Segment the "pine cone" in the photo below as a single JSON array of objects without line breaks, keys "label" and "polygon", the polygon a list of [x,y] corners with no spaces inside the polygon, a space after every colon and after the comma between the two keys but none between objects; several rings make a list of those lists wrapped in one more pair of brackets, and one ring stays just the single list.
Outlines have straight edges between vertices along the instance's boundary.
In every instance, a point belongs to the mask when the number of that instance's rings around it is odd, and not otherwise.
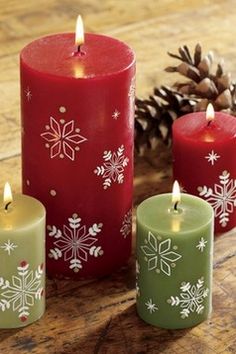
[{"label": "pine cone", "polygon": [[190,80],[176,83],[171,87],[162,86],[159,88],[154,88],[154,94],[147,99],[136,99],[135,126],[135,146],[141,155],[146,148],[150,148],[155,149],[159,141],[169,145],[171,141],[171,129],[173,121],[184,114],[196,111],[206,110],[208,103],[212,103],[216,111],[225,111],[236,116],[236,85],[231,79],[230,73],[225,72],[223,62],[218,63],[215,71],[213,74],[214,60],[214,56],[211,51],[203,58],[201,44],[197,44],[192,56],[187,46],[179,47],[179,54],[167,53],[171,57],[179,60],[182,62],[177,66],[168,67],[164,70],[171,73],[176,72]]},{"label": "pine cone", "polygon": [[194,111],[201,111],[206,109],[208,103],[212,103],[216,111],[224,110],[236,115],[235,94],[235,83],[232,82],[230,73],[225,73],[223,60],[222,62],[217,64],[216,72],[213,74],[214,58],[213,52],[209,52],[206,56],[202,57],[202,50],[200,44],[197,44],[194,52],[193,59],[187,46],[179,47],[179,55],[168,53],[171,57],[178,59],[183,63],[177,66],[166,67],[165,71],[170,72],[177,72],[191,80],[183,83],[178,82],[172,86],[178,91],[185,94],[192,98],[196,99],[197,103],[194,108]]},{"label": "pine cone", "polygon": [[166,86],[162,86],[159,88],[154,88],[154,95],[149,96],[149,99],[141,100],[143,99],[136,99],[135,124],[135,146],[141,156],[146,148],[156,149],[155,148],[160,140],[169,145],[171,141],[171,129],[173,121],[178,117],[182,115],[193,111],[193,108],[197,101],[190,99],[184,94]]}]

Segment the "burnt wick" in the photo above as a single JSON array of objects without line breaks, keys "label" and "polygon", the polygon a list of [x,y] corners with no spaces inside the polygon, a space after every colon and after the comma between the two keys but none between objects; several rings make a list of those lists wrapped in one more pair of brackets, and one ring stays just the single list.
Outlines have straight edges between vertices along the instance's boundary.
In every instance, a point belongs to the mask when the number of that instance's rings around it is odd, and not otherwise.
[{"label": "burnt wick", "polygon": [[11,203],[11,201],[9,202],[5,205],[5,210],[8,211],[8,209]]}]

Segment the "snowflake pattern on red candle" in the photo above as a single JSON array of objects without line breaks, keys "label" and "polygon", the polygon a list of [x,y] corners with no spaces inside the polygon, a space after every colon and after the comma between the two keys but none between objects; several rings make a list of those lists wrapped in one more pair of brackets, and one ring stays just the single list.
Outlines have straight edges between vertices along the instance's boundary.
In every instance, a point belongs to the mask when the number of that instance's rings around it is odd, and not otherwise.
[{"label": "snowflake pattern on red candle", "polygon": [[215,162],[218,162],[216,161],[220,158],[220,154],[219,156],[213,149],[212,151],[208,153],[205,157],[206,160],[210,163],[211,163],[212,166],[214,166]]},{"label": "snowflake pattern on red candle", "polygon": [[25,96],[28,102],[32,99],[32,94],[30,89],[28,85],[27,88],[24,90]]},{"label": "snowflake pattern on red candle", "polygon": [[95,167],[97,168],[93,171],[97,176],[101,176],[104,179],[103,184],[103,188],[106,189],[108,188],[114,183],[122,184],[124,181],[124,175],[123,173],[125,168],[128,164],[129,160],[124,154],[124,149],[125,151],[124,145],[121,145],[117,150],[116,152],[106,151],[104,151],[103,155],[103,159],[104,161],[102,165]]},{"label": "snowflake pattern on red candle", "polygon": [[88,139],[83,136],[79,134],[80,130],[79,128],[75,128],[75,124],[74,119],[66,123],[64,119],[60,119],[58,123],[54,117],[50,117],[50,124],[45,126],[46,131],[41,134],[41,136],[46,142],[45,147],[50,149],[50,158],[54,158],[57,157],[62,158],[66,157],[73,161],[75,160],[75,152],[80,150],[78,145],[86,141]]},{"label": "snowflake pattern on red candle", "polygon": [[219,222],[222,227],[226,227],[229,220],[230,216],[234,211],[235,206],[236,208],[236,180],[230,178],[230,173],[225,170],[219,177],[219,184],[215,183],[213,187],[201,186],[197,188],[198,192],[199,192],[199,196],[204,197],[207,202],[211,204],[214,210],[215,216],[217,218],[219,218]]},{"label": "snowflake pattern on red candle", "polygon": [[18,312],[19,321],[23,322],[27,321],[30,314],[30,309],[34,306],[35,302],[41,300],[44,292],[43,285],[44,264],[39,265],[35,271],[29,269],[30,265],[27,261],[22,261],[17,268],[17,274],[12,276],[11,280],[3,279],[5,278],[0,277],[0,311],[4,312],[5,311],[10,309],[14,312]]},{"label": "snowflake pattern on red candle", "polygon": [[68,218],[69,226],[64,225],[62,230],[58,228],[54,225],[52,226],[48,226],[49,236],[54,238],[53,244],[54,248],[51,248],[48,256],[56,261],[61,258],[68,263],[69,267],[72,271],[76,273],[83,268],[83,262],[87,262],[90,255],[91,256],[98,257],[103,255],[103,251],[101,247],[94,244],[98,241],[98,234],[101,232],[103,224],[101,223],[97,224],[93,224],[87,231],[86,225],[81,225],[81,219],[77,214],[73,214],[72,217]]},{"label": "snowflake pattern on red candle", "polygon": [[132,104],[134,104],[135,100],[135,95],[136,87],[135,82],[135,78],[134,76],[131,80],[130,87],[129,86],[129,91],[128,95]]},{"label": "snowflake pattern on red candle", "polygon": [[124,238],[126,238],[130,233],[131,235],[132,227],[132,209],[130,209],[125,215],[122,223],[122,227],[121,227],[120,231]]}]

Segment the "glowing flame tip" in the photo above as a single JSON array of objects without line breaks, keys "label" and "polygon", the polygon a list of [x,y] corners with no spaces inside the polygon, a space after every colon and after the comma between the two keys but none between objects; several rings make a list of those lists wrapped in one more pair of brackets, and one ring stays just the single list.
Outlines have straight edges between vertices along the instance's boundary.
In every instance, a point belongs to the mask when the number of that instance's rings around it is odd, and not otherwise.
[{"label": "glowing flame tip", "polygon": [[8,203],[12,202],[13,198],[12,197],[12,193],[10,185],[8,182],[6,182],[4,188],[3,198],[4,204],[8,204]]},{"label": "glowing flame tip", "polygon": [[172,194],[172,203],[174,204],[180,202],[181,199],[180,188],[178,181],[175,181],[173,185]]},{"label": "glowing flame tip", "polygon": [[210,103],[209,103],[206,110],[206,120],[209,122],[213,120],[214,120],[215,116],[214,108],[212,104]]},{"label": "glowing flame tip", "polygon": [[78,46],[82,45],[84,42],[84,28],[82,18],[80,15],[78,15],[76,25],[75,43]]}]

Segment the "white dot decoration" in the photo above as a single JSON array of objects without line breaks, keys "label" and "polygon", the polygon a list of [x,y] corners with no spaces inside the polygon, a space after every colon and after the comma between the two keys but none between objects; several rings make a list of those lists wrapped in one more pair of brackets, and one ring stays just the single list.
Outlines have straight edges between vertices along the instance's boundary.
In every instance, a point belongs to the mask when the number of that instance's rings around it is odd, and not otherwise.
[{"label": "white dot decoration", "polygon": [[55,194],[57,194],[55,190],[51,189],[53,190],[50,190],[51,197],[52,195],[53,197],[57,195]]},{"label": "white dot decoration", "polygon": [[66,112],[66,108],[63,106],[62,105],[59,109],[60,113],[65,113]]},{"label": "white dot decoration", "polygon": [[27,178],[26,183],[28,187],[30,184],[30,182]]},{"label": "white dot decoration", "polygon": [[63,120],[62,118],[60,121],[61,124],[64,124],[65,122],[64,118]]}]

